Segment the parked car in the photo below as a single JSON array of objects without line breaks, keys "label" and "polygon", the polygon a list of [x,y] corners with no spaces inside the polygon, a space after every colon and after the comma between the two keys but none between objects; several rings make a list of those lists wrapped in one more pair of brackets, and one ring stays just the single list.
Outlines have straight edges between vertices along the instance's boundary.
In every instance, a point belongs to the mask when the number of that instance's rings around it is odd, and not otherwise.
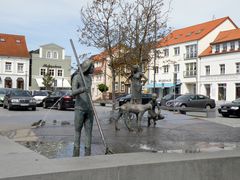
[{"label": "parked car", "polygon": [[41,106],[42,104],[43,99],[47,97],[50,93],[49,92],[51,91],[43,90],[34,90],[33,92],[32,90],[32,95],[36,101],[37,105],[37,106]]},{"label": "parked car", "polygon": [[157,99],[158,104],[161,106],[165,106],[167,101],[176,99],[178,97],[182,95],[180,94],[168,94],[166,95],[161,98]]},{"label": "parked car", "polygon": [[[131,96],[133,95],[129,94],[125,96],[120,98],[119,101],[119,106],[120,106],[126,103],[126,102],[130,102],[131,98]],[[152,98],[152,94],[142,94],[142,104],[147,104]]]},{"label": "parked car", "polygon": [[11,110],[15,108],[17,109],[22,108],[31,108],[34,112],[36,109],[36,101],[32,96],[30,92],[26,90],[14,89],[9,89],[4,97],[3,106],[3,108],[8,108],[8,110]]},{"label": "parked car", "polygon": [[240,116],[240,98],[237,99],[233,101],[231,102],[233,103],[229,103],[221,105],[219,109],[218,110],[219,113],[222,114],[223,117],[229,117],[231,115]]},{"label": "parked car", "polygon": [[4,97],[9,89],[10,88],[0,88],[0,104],[2,107],[3,103]]},{"label": "parked car", "polygon": [[72,91],[70,90],[57,90],[53,92],[45,98],[43,100],[43,108],[55,107],[59,110],[62,110],[68,108],[74,108],[75,100],[75,99],[72,95]]},{"label": "parked car", "polygon": [[205,108],[209,109],[211,108],[215,108],[216,104],[215,105],[215,100],[203,95],[197,94],[186,94],[178,97],[174,100],[169,100],[166,104],[167,107],[183,107],[181,108],[188,107],[201,108]]}]

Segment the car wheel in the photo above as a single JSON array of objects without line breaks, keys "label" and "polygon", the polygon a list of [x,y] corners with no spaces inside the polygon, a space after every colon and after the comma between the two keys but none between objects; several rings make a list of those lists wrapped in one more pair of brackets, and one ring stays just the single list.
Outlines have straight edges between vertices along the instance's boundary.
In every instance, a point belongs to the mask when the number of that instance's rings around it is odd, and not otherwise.
[{"label": "car wheel", "polygon": [[3,103],[3,108],[6,109],[6,105],[4,104]]},{"label": "car wheel", "polygon": [[48,108],[46,102],[44,100],[43,104],[43,108],[46,108],[44,109]]},{"label": "car wheel", "polygon": [[211,109],[211,106],[210,105],[206,105],[205,109],[206,108],[207,109]]},{"label": "car wheel", "polygon": [[222,113],[222,116],[225,117],[229,117],[229,114],[225,113]]},{"label": "car wheel", "polygon": [[186,108],[187,106],[184,104],[179,107],[183,108]]},{"label": "car wheel", "polygon": [[58,102],[57,107],[58,110],[62,110],[63,109],[61,103],[62,102]]}]

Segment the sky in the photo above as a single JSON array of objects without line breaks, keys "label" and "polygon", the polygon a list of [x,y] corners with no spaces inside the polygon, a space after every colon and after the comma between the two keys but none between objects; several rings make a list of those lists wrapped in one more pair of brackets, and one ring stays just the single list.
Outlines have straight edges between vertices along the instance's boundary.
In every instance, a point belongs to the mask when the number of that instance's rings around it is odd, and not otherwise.
[{"label": "sky", "polygon": [[[75,62],[69,39],[73,39],[76,48],[79,54],[88,53],[92,55],[101,52],[98,49],[84,46],[78,43],[78,35],[76,31],[80,24],[80,10],[82,6],[92,1],[90,0],[0,0],[0,33],[10,34],[25,35],[26,40],[29,51],[37,49],[42,45],[54,43],[66,49],[66,55],[72,56],[72,62]],[[240,15],[239,13],[240,1],[238,0],[172,0],[171,7],[171,11],[169,15],[169,20],[168,25],[174,29],[178,29],[208,21],[209,21],[215,18],[220,18],[228,16],[234,21],[237,26],[240,26]]]}]

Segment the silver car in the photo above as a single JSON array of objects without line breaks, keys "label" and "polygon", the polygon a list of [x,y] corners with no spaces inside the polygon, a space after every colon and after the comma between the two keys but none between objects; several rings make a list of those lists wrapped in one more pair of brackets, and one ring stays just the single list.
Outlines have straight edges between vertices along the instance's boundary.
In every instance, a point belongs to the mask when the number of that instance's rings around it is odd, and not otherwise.
[{"label": "silver car", "polygon": [[187,107],[202,108],[206,108],[208,109],[215,108],[216,104],[215,105],[215,100],[203,95],[197,94],[187,94],[180,96],[175,99],[176,100],[171,100],[166,103],[166,106],[171,107],[181,107],[183,108]]}]

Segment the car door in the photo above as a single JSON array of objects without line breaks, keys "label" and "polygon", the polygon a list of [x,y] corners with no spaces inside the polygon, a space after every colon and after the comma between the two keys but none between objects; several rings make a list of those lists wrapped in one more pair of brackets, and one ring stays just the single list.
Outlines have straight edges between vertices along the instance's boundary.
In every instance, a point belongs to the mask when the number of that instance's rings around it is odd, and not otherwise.
[{"label": "car door", "polygon": [[46,98],[46,104],[49,106],[53,106],[56,101],[57,96],[58,92],[59,91],[56,91],[54,92]]},{"label": "car door", "polygon": [[201,108],[205,108],[207,103],[209,100],[206,96],[201,95],[197,95],[198,106],[197,107]]},{"label": "car door", "polygon": [[189,97],[187,106],[190,107],[198,107],[197,96],[195,95],[190,95]]}]

